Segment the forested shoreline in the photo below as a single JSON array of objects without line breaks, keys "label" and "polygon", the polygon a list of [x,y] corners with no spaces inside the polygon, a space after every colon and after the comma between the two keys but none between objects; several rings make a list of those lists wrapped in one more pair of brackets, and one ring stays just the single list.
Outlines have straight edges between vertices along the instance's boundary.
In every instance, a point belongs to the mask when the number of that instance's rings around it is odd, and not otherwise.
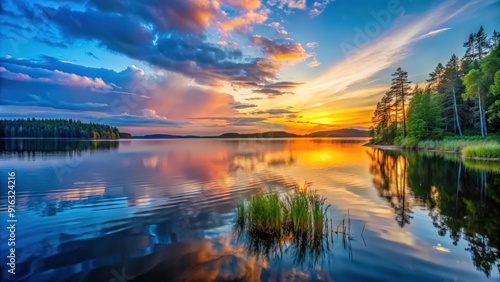
[{"label": "forested shoreline", "polygon": [[108,125],[92,123],[84,123],[78,120],[68,119],[43,119],[30,118],[26,119],[14,119],[10,120],[2,119],[0,121],[0,138],[71,138],[94,139],[107,139],[130,138],[132,137],[129,133],[120,132],[116,127],[112,127]]},{"label": "forested shoreline", "polygon": [[[438,63],[435,69],[430,73],[425,86],[421,87],[416,83],[413,87],[407,73],[400,67],[393,74],[391,86],[377,104],[372,120],[374,125],[371,129],[371,138],[370,143],[375,144],[394,145],[421,148],[429,144],[429,140],[445,142],[449,140],[463,140],[467,142],[490,142],[486,145],[500,156],[499,134],[500,130],[500,33],[494,31],[490,38],[481,26],[477,33],[470,34],[467,41],[463,45],[466,49],[463,57],[459,58],[456,54],[452,54],[446,64]],[[458,151],[465,148],[457,141]]]}]

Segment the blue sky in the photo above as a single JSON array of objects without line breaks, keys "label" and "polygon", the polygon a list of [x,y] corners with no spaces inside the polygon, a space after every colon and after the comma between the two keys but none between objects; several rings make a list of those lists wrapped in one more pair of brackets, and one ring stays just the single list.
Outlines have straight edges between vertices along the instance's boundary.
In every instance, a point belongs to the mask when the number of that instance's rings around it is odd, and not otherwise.
[{"label": "blue sky", "polygon": [[135,134],[160,133],[187,134],[217,134],[225,132],[252,132],[272,130],[283,130],[300,133],[356,126],[369,127],[372,113],[376,103],[387,89],[391,74],[399,66],[406,70],[414,83],[423,83],[438,62],[445,63],[454,52],[460,57],[464,54],[463,42],[482,25],[488,34],[500,29],[500,1],[428,1],[392,0],[388,1],[300,0],[174,0],[163,0],[7,1],[1,3],[0,27],[0,117],[76,118],[85,121],[108,123]]}]

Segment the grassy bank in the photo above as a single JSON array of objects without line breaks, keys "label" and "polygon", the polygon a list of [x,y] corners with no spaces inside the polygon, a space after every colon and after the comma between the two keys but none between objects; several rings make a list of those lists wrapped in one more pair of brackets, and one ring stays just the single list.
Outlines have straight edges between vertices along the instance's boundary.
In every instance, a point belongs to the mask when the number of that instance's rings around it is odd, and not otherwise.
[{"label": "grassy bank", "polygon": [[476,145],[465,147],[462,151],[463,156],[465,157],[472,158],[476,157],[483,158],[500,158],[500,143],[493,144],[489,143],[491,144]]},{"label": "grassy bank", "polygon": [[461,153],[462,157],[467,158],[500,159],[500,139],[498,136],[484,137],[468,136],[466,137],[449,137],[442,140],[427,140],[415,142],[407,139],[402,142],[402,147],[405,148],[425,150],[431,150],[451,152]]}]

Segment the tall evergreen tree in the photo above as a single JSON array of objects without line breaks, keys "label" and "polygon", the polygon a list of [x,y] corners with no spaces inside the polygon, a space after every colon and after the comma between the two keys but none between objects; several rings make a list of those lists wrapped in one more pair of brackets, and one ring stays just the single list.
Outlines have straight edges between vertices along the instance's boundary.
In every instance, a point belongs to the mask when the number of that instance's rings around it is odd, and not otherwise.
[{"label": "tall evergreen tree", "polygon": [[383,97],[379,103],[378,101],[372,120],[374,124],[373,138],[372,141],[374,143],[392,143],[394,136],[395,132],[395,128],[392,122],[392,112],[393,98],[392,94],[389,90]]},{"label": "tall evergreen tree", "polygon": [[477,103],[479,112],[479,124],[481,136],[487,136],[487,132],[485,119],[484,108],[484,97],[482,100],[482,88],[484,87],[483,80],[483,74],[480,70],[472,69],[464,78],[464,84],[466,88],[466,92],[462,95],[464,99],[477,99]]},{"label": "tall evergreen tree", "polygon": [[477,33],[469,35],[468,41],[464,43],[464,47],[467,47],[466,52],[464,58],[473,61],[477,66],[481,62],[483,58],[487,55],[490,49],[490,43],[488,39],[487,40],[487,35],[484,31],[483,27],[481,26]]},{"label": "tall evergreen tree", "polygon": [[490,41],[491,48],[494,49],[500,45],[500,33],[495,30],[494,30],[491,38]]},{"label": "tall evergreen tree", "polygon": [[439,92],[441,87],[444,82],[445,77],[445,67],[440,63],[439,62],[434,71],[430,73],[430,77],[431,78],[427,79],[428,84],[428,87],[431,89]]},{"label": "tall evergreen tree", "polygon": [[459,113],[457,99],[457,93],[461,93],[462,83],[461,73],[460,66],[460,62],[457,56],[453,54],[448,62],[447,62],[444,75],[445,79],[443,90],[444,90],[445,98],[444,104],[448,102],[446,101],[451,101],[453,111],[454,121],[455,127],[461,137],[462,135],[462,131],[460,123]]},{"label": "tall evergreen tree", "polygon": [[[410,85],[411,81],[408,81],[408,73],[404,71],[399,67],[396,72],[392,74],[392,82],[390,88],[390,90],[393,94],[395,98],[396,114],[396,118],[399,114],[399,108],[402,112],[403,132],[403,139],[406,135],[406,102],[410,100],[412,94]],[[396,122],[397,125],[397,119]]]}]

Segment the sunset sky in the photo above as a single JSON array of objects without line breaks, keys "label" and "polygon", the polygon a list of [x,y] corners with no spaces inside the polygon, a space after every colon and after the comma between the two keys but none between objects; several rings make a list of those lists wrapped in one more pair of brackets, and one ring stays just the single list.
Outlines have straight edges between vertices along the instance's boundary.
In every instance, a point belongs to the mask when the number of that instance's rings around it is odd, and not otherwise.
[{"label": "sunset sky", "polygon": [[214,135],[226,132],[255,132],[282,130],[301,134],[316,131],[352,127],[369,127],[375,105],[389,86],[391,73],[399,66],[408,71],[410,81],[423,83],[438,62],[445,63],[454,52],[461,58],[464,53],[463,42],[482,25],[488,34],[500,29],[500,1],[440,1],[392,0],[388,1],[304,0],[62,0],[35,1],[5,0],[0,5],[0,118],[34,117],[39,118],[72,118],[84,121],[110,124],[135,135],[154,133]]}]

